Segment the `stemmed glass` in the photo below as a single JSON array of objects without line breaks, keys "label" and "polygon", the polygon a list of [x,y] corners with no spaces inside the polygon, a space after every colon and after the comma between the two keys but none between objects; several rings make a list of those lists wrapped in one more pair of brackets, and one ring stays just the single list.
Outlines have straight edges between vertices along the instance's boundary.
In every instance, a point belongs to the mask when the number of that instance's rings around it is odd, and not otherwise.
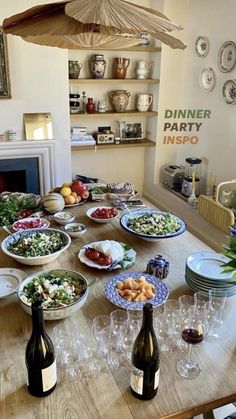
[{"label": "stemmed glass", "polygon": [[182,359],[178,362],[176,367],[179,374],[186,378],[194,378],[198,377],[201,371],[200,365],[192,360],[192,345],[195,345],[201,343],[206,335],[208,330],[208,323],[205,319],[203,315],[200,315],[192,310],[189,310],[187,317],[183,320],[182,329],[182,339],[189,344],[189,353],[187,359]]}]

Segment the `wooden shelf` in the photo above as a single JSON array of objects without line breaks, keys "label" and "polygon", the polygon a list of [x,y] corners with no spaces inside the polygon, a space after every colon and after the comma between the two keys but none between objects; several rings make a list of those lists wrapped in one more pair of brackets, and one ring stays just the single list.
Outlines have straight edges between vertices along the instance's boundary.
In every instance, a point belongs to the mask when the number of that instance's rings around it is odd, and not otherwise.
[{"label": "wooden shelf", "polygon": [[[109,48],[101,48],[102,51],[128,51],[147,52],[159,52],[161,51],[161,47],[153,46],[143,46],[139,45],[141,46],[136,46],[125,48],[115,49]],[[97,53],[97,49],[89,48],[81,48],[83,47],[77,49],[79,50],[96,51]]]},{"label": "wooden shelf", "polygon": [[157,144],[155,142],[147,139],[144,139],[140,140],[135,140],[123,141],[119,144],[103,144],[95,145],[81,146],[71,145],[71,148],[72,152],[77,151],[84,151],[91,150],[96,151],[94,150],[111,149],[131,148],[133,147],[137,148],[138,147],[153,147]]},{"label": "wooden shelf", "polygon": [[126,115],[127,116],[137,116],[154,117],[158,115],[158,111],[154,111],[140,112],[136,110],[128,110],[124,112],[117,112],[110,110],[109,111],[103,112],[88,113],[84,114],[85,113],[81,112],[74,114],[70,114],[71,120],[76,120],[81,117],[86,118],[103,117],[112,116],[114,117]]},{"label": "wooden shelf", "polygon": [[111,79],[107,78],[101,79],[81,78],[77,78],[79,79],[69,79],[69,83],[72,84],[83,84],[87,83],[92,84],[103,84],[107,83],[112,84],[123,84],[138,83],[155,84],[159,84],[161,80],[157,79],[134,79],[130,78],[124,79]]}]

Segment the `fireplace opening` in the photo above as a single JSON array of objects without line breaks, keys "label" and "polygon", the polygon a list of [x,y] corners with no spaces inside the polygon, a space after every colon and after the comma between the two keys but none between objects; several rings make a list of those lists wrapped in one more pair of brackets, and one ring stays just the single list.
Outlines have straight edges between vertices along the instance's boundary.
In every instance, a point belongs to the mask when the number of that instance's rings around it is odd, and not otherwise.
[{"label": "fireplace opening", "polygon": [[0,193],[5,191],[14,192],[20,192],[40,194],[39,171],[38,158],[22,158],[6,159],[0,160]]}]

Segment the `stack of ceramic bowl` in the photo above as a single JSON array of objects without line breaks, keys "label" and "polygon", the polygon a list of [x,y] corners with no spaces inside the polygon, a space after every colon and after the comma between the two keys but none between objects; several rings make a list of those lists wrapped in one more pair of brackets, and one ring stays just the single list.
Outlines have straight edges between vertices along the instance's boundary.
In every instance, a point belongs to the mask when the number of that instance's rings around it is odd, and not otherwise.
[{"label": "stack of ceramic bowl", "polygon": [[231,296],[236,294],[236,281],[231,279],[232,273],[222,273],[224,269],[223,264],[229,261],[228,258],[218,253],[212,252],[200,252],[189,255],[186,262],[185,278],[186,282],[195,292],[199,291],[204,294],[208,294],[208,291],[214,288],[217,290],[219,296],[223,296],[224,293],[227,292],[227,296]]}]

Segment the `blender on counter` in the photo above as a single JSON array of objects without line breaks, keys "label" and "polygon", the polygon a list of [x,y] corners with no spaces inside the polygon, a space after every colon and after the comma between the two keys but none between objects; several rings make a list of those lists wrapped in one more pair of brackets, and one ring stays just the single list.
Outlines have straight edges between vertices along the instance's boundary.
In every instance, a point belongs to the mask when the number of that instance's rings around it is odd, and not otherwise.
[{"label": "blender on counter", "polygon": [[195,194],[197,197],[200,193],[200,165],[202,160],[198,158],[193,157],[189,157],[185,160],[187,164],[185,168],[185,173],[182,185],[182,188],[181,193],[186,196],[189,197],[191,196],[193,187],[193,183],[194,181],[195,190]]}]

